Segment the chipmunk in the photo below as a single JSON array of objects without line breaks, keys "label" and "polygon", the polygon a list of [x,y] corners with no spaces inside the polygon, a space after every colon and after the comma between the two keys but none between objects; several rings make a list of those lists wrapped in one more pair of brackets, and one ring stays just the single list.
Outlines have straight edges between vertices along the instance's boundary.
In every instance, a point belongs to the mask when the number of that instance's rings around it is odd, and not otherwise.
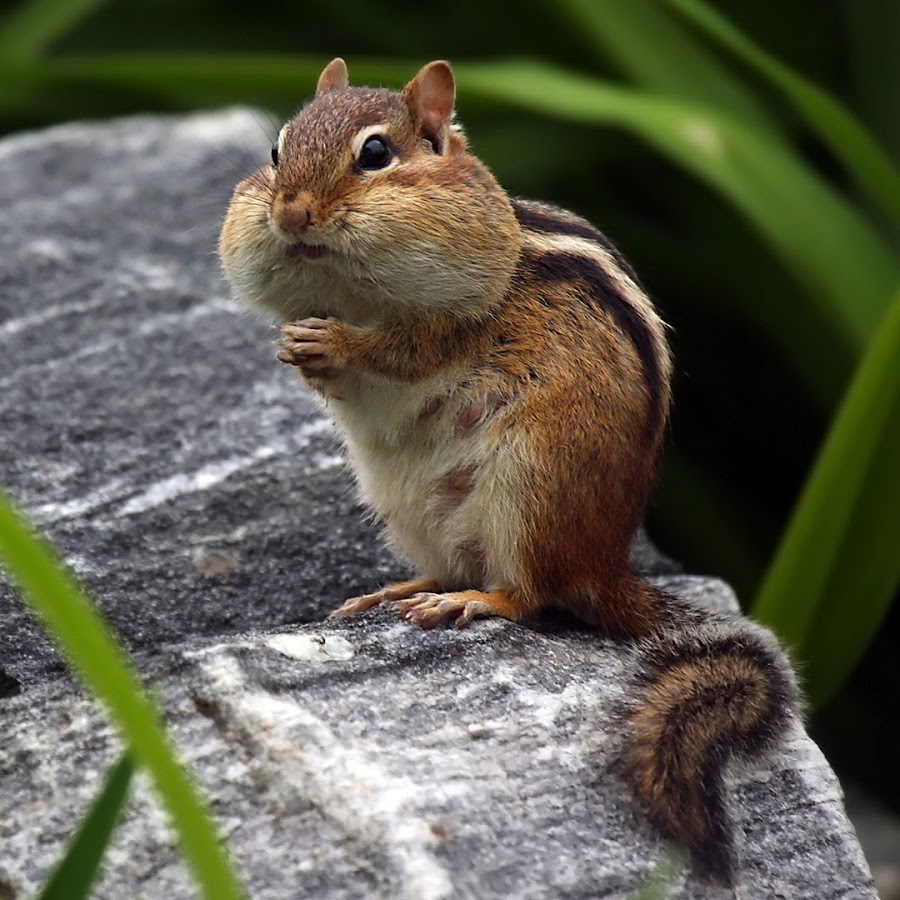
[{"label": "chipmunk", "polygon": [[389,539],[417,568],[421,576],[348,601],[334,614],[351,616],[391,601],[413,622],[427,628],[449,620],[462,627],[478,617],[498,616],[518,622],[554,605],[638,647],[641,674],[627,718],[623,773],[661,833],[685,844],[700,875],[730,886],[736,871],[735,842],[723,792],[723,769],[731,755],[752,756],[772,746],[786,728],[798,702],[793,672],[772,635],[745,619],[704,611],[654,587],[631,569],[628,549],[654,486],[669,413],[672,364],[663,323],[630,266],[607,238],[586,220],[549,204],[510,198],[474,154],[454,119],[455,81],[448,62],[431,62],[400,91],[349,86],[346,64],[336,58],[321,73],[314,98],[281,129],[269,164],[236,186],[218,245],[224,271],[238,294],[284,322],[277,358],[295,368],[322,397],[341,430],[362,496],[383,523]]}]

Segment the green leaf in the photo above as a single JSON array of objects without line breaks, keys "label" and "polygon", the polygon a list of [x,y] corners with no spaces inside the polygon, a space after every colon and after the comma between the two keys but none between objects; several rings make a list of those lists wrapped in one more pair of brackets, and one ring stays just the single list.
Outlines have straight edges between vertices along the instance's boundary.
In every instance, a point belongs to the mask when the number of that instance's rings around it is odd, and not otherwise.
[{"label": "green leaf", "polygon": [[36,57],[104,3],[107,0],[27,0],[0,19],[0,59],[26,59]]},{"label": "green leaf", "polygon": [[631,896],[630,900],[665,900],[670,896],[676,880],[685,867],[685,863],[678,850],[670,850],[657,864],[651,872],[644,886]]},{"label": "green leaf", "polygon": [[878,205],[900,226],[900,171],[878,142],[855,116],[817,85],[793,71],[750,40],[714,9],[700,0],[664,0],[673,8],[778,88],[823,142],[845,166],[847,172],[874,203]]},{"label": "green leaf", "polygon": [[[329,58],[317,55],[144,55],[67,57],[34,62],[0,60],[0,113],[22,116],[32,111],[35,116],[58,118],[102,114],[108,109],[128,113],[141,106],[150,109],[188,109],[242,103],[262,105],[286,116],[313,93],[318,76]],[[373,62],[351,64],[351,78],[357,83],[401,85],[417,69],[415,63]]]},{"label": "green leaf", "polygon": [[156,712],[121,649],[86,596],[57,561],[46,542],[32,533],[23,520],[15,513],[6,495],[0,490],[0,561],[63,651],[75,671],[98,699],[104,702],[129,745],[133,760],[148,770],[177,831],[184,854],[208,900],[238,900],[242,895],[209,817],[184,768],[178,762]]},{"label": "green leaf", "polygon": [[591,37],[603,57],[612,58],[620,69],[637,84],[658,94],[672,96],[729,111],[761,129],[775,132],[773,118],[764,105],[740,78],[736,77],[713,53],[656,0],[556,0],[547,4],[556,13],[562,11],[577,25],[579,34]]},{"label": "green leaf", "polygon": [[126,804],[134,766],[127,751],[111,769],[102,790],[83,819],[77,832],[39,895],[38,900],[82,900],[90,895],[91,887],[96,878],[103,856]]},{"label": "green leaf", "polygon": [[898,290],[853,379],[801,495],[754,605],[753,615],[772,627],[792,649],[802,666],[811,700],[820,705],[840,687],[867,647],[900,584],[900,480],[897,476],[900,444],[900,296]]},{"label": "green leaf", "polygon": [[500,63],[457,67],[461,89],[547,116],[625,128],[723,196],[755,227],[762,239],[807,290],[816,318],[809,320],[808,327],[815,328],[821,320],[845,335],[850,347],[859,355],[884,310],[898,275],[898,260],[874,228],[850,205],[786,147],[740,121],[707,108],[611,86],[538,63]]}]

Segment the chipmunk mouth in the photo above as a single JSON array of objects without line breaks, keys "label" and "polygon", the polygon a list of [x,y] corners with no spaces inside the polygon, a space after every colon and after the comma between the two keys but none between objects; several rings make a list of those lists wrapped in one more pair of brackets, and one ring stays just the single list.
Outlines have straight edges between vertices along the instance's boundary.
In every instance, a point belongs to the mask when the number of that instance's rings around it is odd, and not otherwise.
[{"label": "chipmunk mouth", "polygon": [[329,255],[333,252],[330,248],[323,245],[299,243],[296,243],[287,248],[287,254],[292,257],[301,257],[309,259],[317,259]]}]

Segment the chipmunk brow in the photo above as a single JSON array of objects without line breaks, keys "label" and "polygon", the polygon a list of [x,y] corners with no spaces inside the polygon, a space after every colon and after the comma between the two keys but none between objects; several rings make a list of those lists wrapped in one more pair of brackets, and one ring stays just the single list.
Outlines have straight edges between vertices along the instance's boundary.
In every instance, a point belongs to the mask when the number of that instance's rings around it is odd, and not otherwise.
[{"label": "chipmunk brow", "polygon": [[354,157],[358,157],[366,141],[371,137],[376,135],[389,137],[389,125],[385,122],[364,126],[359,130],[351,141],[351,147]]}]

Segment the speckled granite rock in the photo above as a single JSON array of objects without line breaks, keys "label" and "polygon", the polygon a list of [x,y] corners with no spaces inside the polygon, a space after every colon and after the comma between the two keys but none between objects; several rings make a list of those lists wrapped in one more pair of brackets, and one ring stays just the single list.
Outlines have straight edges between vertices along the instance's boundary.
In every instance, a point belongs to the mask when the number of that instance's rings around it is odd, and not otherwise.
[{"label": "speckled granite rock", "polygon": [[[634,671],[632,651],[564,620],[519,627],[497,621],[423,634],[381,610],[362,621],[319,624],[328,607],[406,570],[378,542],[355,502],[332,429],[291,374],[272,362],[271,329],[230,301],[212,253],[217,223],[237,174],[265,157],[268,140],[254,116],[241,112],[167,120],[144,118],[97,126],[75,125],[5,140],[0,151],[0,480],[54,542],[91,591],[163,699],[174,737],[210,799],[252,897],[568,898],[627,897],[665,853],[614,771],[619,742],[612,711]],[[100,712],[71,685],[45,638],[4,581],[0,584],[0,899],[31,897],[116,752],[115,737]],[[742,840],[741,898],[866,898],[874,896],[870,875],[844,811],[839,786],[823,758],[798,724],[783,748],[762,766],[733,771],[731,794]],[[144,785],[135,796],[96,895],[103,898],[190,897],[190,884],[153,797]],[[733,606],[732,594],[719,581],[683,576],[645,546],[638,551],[642,566],[696,601]],[[672,897],[713,896],[684,873],[673,884]]]}]

